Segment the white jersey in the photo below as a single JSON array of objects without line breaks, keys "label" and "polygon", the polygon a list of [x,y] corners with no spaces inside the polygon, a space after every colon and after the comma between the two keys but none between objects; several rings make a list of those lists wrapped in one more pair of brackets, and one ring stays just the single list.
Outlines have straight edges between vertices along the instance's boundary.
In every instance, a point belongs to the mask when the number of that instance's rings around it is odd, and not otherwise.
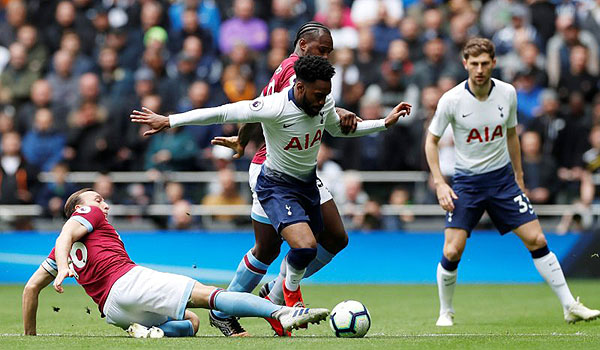
[{"label": "white jersey", "polygon": [[517,124],[516,110],[517,106],[516,89],[511,85],[496,79],[492,79],[492,88],[488,97],[485,101],[479,101],[468,88],[467,81],[463,82],[447,92],[441,97],[429,129],[432,134],[439,137],[443,134],[448,125],[452,125],[456,154],[456,162],[455,169],[457,174],[463,174],[472,175],[486,173],[501,168],[509,163],[510,159],[506,139],[507,128],[514,128]]},{"label": "white jersey", "polygon": [[302,180],[307,179],[315,170],[318,152],[324,130],[336,137],[357,137],[370,133],[385,130],[385,124],[383,119],[365,121],[358,123],[356,132],[346,135],[341,132],[340,125],[340,119],[335,110],[335,102],[331,95],[327,96],[325,105],[317,116],[312,117],[308,115],[296,104],[293,94],[293,87],[289,87],[278,93],[260,97],[252,101],[242,101],[213,108],[198,109],[170,116],[170,125],[174,127],[184,125],[203,125],[239,122],[243,123],[262,122],[267,152],[266,166],[272,169],[289,175]]}]

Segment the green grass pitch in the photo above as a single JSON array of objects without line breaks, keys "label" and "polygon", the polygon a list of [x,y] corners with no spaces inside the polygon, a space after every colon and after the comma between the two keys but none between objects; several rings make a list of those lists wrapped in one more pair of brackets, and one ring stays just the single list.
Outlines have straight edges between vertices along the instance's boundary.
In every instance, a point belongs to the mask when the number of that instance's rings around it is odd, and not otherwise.
[{"label": "green grass pitch", "polygon": [[[64,295],[59,295],[49,287],[41,292],[38,316],[38,337],[22,337],[21,304],[21,286],[0,286],[0,349],[148,349],[187,348],[224,349],[408,349],[600,349],[600,320],[568,326],[563,320],[561,309],[556,298],[549,288],[543,284],[527,285],[459,285],[455,294],[456,326],[448,328],[435,327],[438,306],[436,286],[432,285],[306,285],[302,291],[309,306],[333,308],[337,302],[347,299],[359,300],[369,308],[374,323],[365,339],[336,339],[327,324],[311,325],[308,330],[296,331],[293,339],[274,338],[266,322],[259,319],[241,319],[242,323],[253,336],[252,338],[223,338],[216,329],[209,327],[205,310],[195,310],[202,320],[200,330],[196,338],[128,339],[125,332],[104,322],[99,316],[96,306],[80,287],[68,286]],[[600,308],[600,281],[571,281],[570,286],[574,295],[580,295],[585,305]],[[60,307],[56,313],[53,307]]]}]

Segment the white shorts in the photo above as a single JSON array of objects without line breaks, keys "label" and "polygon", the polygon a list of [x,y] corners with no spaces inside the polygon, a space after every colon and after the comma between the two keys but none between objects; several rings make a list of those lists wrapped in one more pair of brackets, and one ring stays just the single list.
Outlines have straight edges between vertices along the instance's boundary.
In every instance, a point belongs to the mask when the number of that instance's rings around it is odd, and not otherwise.
[{"label": "white shorts", "polygon": [[[249,183],[252,194],[253,200],[251,212],[251,218],[256,221],[266,224],[270,225],[271,223],[267,215],[261,205],[254,190],[256,185],[257,179],[261,171],[262,164],[251,163],[249,169]],[[321,205],[326,202],[333,199],[332,195],[327,188],[319,178],[317,178],[317,186],[319,190],[320,196],[320,203]]]},{"label": "white shorts", "polygon": [[141,324],[147,327],[156,326],[165,323],[168,319],[183,320],[186,306],[196,281],[186,276],[160,272],[140,266],[136,266],[116,281],[112,286],[104,306],[103,312],[106,316],[106,322],[125,329],[133,322]]}]

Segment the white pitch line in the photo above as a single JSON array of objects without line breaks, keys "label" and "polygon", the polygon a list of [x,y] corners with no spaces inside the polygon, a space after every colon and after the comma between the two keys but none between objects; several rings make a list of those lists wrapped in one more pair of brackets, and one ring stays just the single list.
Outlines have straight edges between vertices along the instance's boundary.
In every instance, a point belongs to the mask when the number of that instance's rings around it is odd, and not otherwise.
[{"label": "white pitch line", "polygon": [[[506,334],[492,333],[427,333],[423,334],[387,335],[383,333],[368,334],[366,338],[376,338],[380,337],[391,338],[424,338],[447,337],[503,337],[507,336],[516,337],[545,337],[549,336],[554,337],[597,337],[597,334],[588,334],[580,332],[572,333],[559,333],[554,332],[550,333],[508,333]],[[38,334],[37,337],[107,337],[125,337],[125,335],[93,335],[63,334]],[[26,337],[22,334],[5,333],[0,335],[0,337]],[[296,337],[300,338],[323,337],[322,335],[302,335]]]}]

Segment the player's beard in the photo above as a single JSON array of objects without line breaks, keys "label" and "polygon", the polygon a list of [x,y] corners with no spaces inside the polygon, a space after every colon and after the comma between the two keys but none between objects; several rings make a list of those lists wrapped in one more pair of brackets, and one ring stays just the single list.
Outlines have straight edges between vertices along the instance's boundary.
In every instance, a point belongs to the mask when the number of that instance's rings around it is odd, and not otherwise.
[{"label": "player's beard", "polygon": [[313,110],[310,105],[306,101],[306,95],[303,95],[299,101],[298,101],[301,106],[301,107],[305,113],[311,117],[317,116],[319,111],[317,111]]}]

